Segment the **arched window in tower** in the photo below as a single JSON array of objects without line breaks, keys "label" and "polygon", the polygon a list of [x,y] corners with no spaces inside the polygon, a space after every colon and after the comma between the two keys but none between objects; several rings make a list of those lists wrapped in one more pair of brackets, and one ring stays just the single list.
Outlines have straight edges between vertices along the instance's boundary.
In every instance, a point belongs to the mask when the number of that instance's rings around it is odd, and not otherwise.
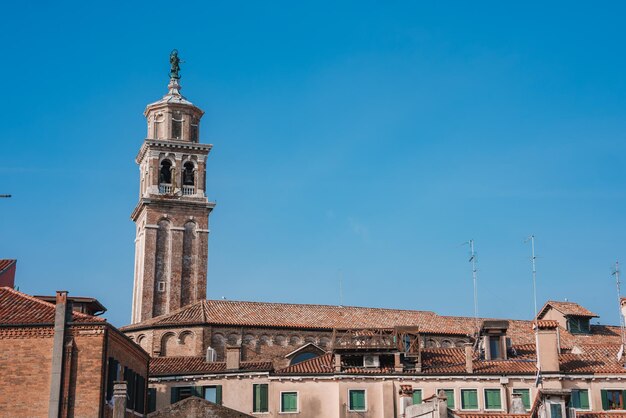
[{"label": "arched window in tower", "polygon": [[172,181],[172,163],[166,159],[161,162],[159,173],[159,190],[161,194],[165,194],[173,192]]},{"label": "arched window in tower", "polygon": [[178,140],[182,139],[182,131],[183,119],[182,115],[178,112],[172,115],[172,138]]},{"label": "arched window in tower", "polygon": [[193,195],[195,192],[194,188],[195,180],[195,168],[193,162],[186,162],[183,167],[183,195]]}]

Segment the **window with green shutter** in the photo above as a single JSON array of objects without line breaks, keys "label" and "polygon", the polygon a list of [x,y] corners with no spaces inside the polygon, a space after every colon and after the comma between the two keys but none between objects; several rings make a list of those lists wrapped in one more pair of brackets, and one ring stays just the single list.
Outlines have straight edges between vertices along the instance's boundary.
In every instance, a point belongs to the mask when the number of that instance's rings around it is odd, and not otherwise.
[{"label": "window with green shutter", "polygon": [[589,410],[589,399],[588,390],[584,389],[573,389],[571,393],[570,403],[569,406],[576,409]]},{"label": "window with green shutter", "polygon": [[620,390],[601,390],[601,397],[603,410],[619,410],[624,409],[624,401],[623,403],[624,395],[624,391]]},{"label": "window with green shutter", "polygon": [[412,396],[413,403],[414,405],[423,403],[422,402],[422,390],[420,389],[414,389]]},{"label": "window with green shutter", "polygon": [[222,385],[217,385],[213,386],[203,386],[203,395],[204,399],[210,402],[221,405],[222,401]]},{"label": "window with green shutter", "polygon": [[477,389],[461,389],[461,409],[466,410],[479,410],[478,402]]},{"label": "window with green shutter", "polygon": [[281,392],[281,412],[298,412],[298,396],[297,392]]},{"label": "window with green shutter", "polygon": [[268,384],[253,384],[253,412],[268,412]]},{"label": "window with green shutter", "polygon": [[521,395],[521,397],[524,407],[526,410],[530,410],[531,405],[530,404],[530,390],[528,389],[513,389],[513,394],[517,394]]},{"label": "window with green shutter", "polygon": [[366,411],[365,390],[349,390],[349,411]]},{"label": "window with green shutter", "polygon": [[447,407],[450,409],[455,409],[454,389],[438,389],[437,392],[438,394],[440,390],[444,390],[447,400]]},{"label": "window with green shutter", "polygon": [[501,393],[500,389],[485,389],[484,393],[485,397],[485,410],[502,410]]},{"label": "window with green shutter", "polygon": [[200,396],[196,388],[192,386],[185,386],[181,387],[171,387],[171,403],[173,404],[181,400],[188,398],[192,396]]}]

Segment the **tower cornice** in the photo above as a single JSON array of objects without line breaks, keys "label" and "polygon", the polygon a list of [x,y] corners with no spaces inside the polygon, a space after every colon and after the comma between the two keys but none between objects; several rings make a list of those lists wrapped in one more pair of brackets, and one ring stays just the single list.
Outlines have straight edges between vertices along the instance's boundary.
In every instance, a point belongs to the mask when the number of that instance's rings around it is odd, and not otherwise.
[{"label": "tower cornice", "polygon": [[162,140],[146,139],[143,143],[136,157],[136,163],[139,164],[149,149],[188,152],[195,153],[199,153],[207,155],[211,150],[213,146],[212,144],[193,143],[181,141],[167,140]]}]

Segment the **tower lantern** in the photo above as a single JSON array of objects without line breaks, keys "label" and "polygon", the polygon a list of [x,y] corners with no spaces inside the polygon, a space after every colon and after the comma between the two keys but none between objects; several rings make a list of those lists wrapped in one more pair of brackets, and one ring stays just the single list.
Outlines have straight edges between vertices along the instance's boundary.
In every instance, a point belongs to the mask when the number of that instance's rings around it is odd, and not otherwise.
[{"label": "tower lantern", "polygon": [[167,94],[161,99],[146,106],[144,114],[147,120],[147,135],[136,158],[140,171],[140,186],[139,201],[131,216],[136,225],[136,247],[132,317],[133,324],[150,318],[168,313],[175,309],[206,298],[208,246],[208,217],[215,205],[206,198],[206,159],[213,145],[199,143],[199,124],[204,112],[181,95],[178,54],[175,49],[170,56],[171,71]]}]

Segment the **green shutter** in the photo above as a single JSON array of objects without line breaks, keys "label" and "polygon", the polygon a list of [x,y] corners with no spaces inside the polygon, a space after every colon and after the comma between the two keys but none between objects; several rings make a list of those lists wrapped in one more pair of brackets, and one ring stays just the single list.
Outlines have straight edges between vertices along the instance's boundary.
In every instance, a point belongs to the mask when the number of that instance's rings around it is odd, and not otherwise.
[{"label": "green shutter", "polygon": [[485,389],[485,409],[492,409],[497,410],[501,409],[501,393],[499,389]]},{"label": "green shutter", "polygon": [[221,385],[217,385],[216,388],[216,404],[221,405],[222,403],[222,387]]},{"label": "green shutter", "polygon": [[282,412],[297,412],[297,393],[293,392],[283,392],[281,397],[282,407]]},{"label": "green shutter", "polygon": [[452,389],[445,389],[444,391],[446,395],[447,399],[447,407],[451,409],[455,409],[454,390]]},{"label": "green shutter", "polygon": [[571,395],[569,406],[575,408],[580,408],[580,391],[578,390],[572,390]]},{"label": "green shutter", "polygon": [[461,391],[461,408],[470,410],[474,409],[478,409],[477,390],[473,389],[465,389]]},{"label": "green shutter", "polygon": [[525,409],[529,410],[530,408],[530,391],[527,389],[513,389],[513,393],[516,394],[520,394]]},{"label": "green shutter", "polygon": [[257,384],[253,384],[253,412],[261,412],[261,408],[260,404],[261,400],[260,389],[261,385]]},{"label": "green shutter", "polygon": [[413,402],[414,405],[423,403],[422,402],[422,390],[420,389],[415,389],[412,396]]},{"label": "green shutter", "polygon": [[171,404],[173,404],[177,402],[179,397],[179,388],[177,387],[172,387],[171,390]]},{"label": "green shutter", "polygon": [[192,388],[192,396],[195,396],[200,398],[204,398],[203,387],[201,386],[196,386]]},{"label": "green shutter", "polygon": [[626,402],[626,390],[623,390],[621,394],[620,404],[622,405],[621,409],[625,409],[626,407],[625,400]]},{"label": "green shutter", "polygon": [[588,390],[580,390],[579,392],[580,404],[579,408],[586,410],[588,410],[590,406],[589,403],[589,394]]},{"label": "green shutter", "polygon": [[260,387],[260,399],[261,397],[260,406],[260,411],[258,412],[268,412],[268,385],[266,384],[261,384]]},{"label": "green shutter", "polygon": [[609,410],[609,404],[608,400],[607,391],[605,390],[601,390],[601,394],[602,406],[603,410]]},{"label": "green shutter", "polygon": [[349,390],[349,409],[352,411],[365,411],[365,390]]}]

